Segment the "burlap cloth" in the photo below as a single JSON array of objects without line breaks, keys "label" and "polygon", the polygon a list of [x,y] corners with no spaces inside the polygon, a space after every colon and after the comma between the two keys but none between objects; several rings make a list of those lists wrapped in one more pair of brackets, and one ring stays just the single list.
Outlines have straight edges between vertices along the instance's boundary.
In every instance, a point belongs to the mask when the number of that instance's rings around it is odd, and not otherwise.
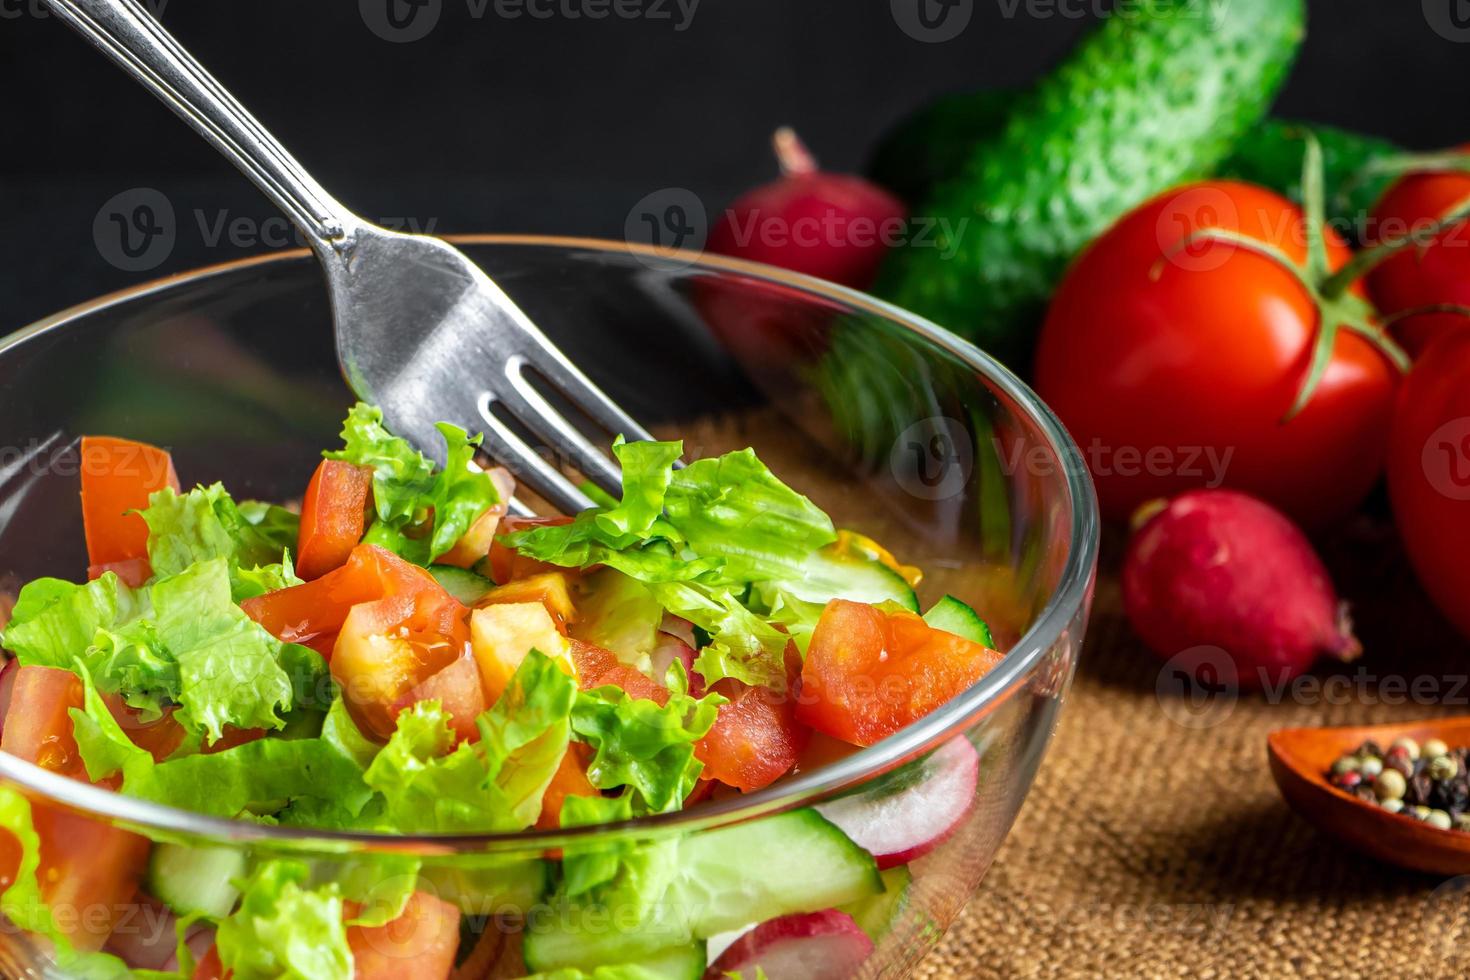
[{"label": "burlap cloth", "polygon": [[[983,886],[937,951],[916,972],[919,977],[1429,977],[1470,975],[1470,898],[1455,883],[1362,860],[1313,828],[1285,806],[1268,771],[1264,742],[1269,730],[1300,725],[1366,723],[1470,712],[1470,685],[1459,687],[1470,666],[1470,645],[1453,634],[1421,597],[1383,519],[1363,520],[1322,544],[1342,594],[1353,599],[1366,654],[1352,669],[1317,668],[1316,677],[1364,678],[1327,697],[1244,698],[1205,725],[1156,692],[1161,662],[1131,636],[1122,613],[1115,567],[1121,542],[1107,540],[1092,628],[1052,746],[1032,791]],[[1392,689],[1374,682],[1390,674],[1421,680],[1441,700],[1458,699],[1458,706],[1432,703],[1384,703]]]}]

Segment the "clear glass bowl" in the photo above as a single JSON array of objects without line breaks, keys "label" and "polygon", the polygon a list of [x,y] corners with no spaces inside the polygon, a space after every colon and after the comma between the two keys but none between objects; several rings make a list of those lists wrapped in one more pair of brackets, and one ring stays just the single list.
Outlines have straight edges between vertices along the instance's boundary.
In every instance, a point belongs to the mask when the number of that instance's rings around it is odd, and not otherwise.
[{"label": "clear glass bowl", "polygon": [[[986,354],[935,326],[856,292],[762,266],[579,240],[494,237],[463,240],[464,247],[601,386],[658,432],[685,434],[694,456],[750,444],[781,475],[847,526],[865,532],[928,574],[919,592],[926,604],[949,591],[988,617],[1006,657],[996,669],[946,707],[880,743],[752,794],[619,826],[498,836],[401,838],[316,833],[201,817],[76,783],[0,754],[0,779],[38,803],[154,838],[221,844],[257,855],[289,853],[310,858],[327,879],[365,850],[423,857],[431,885],[467,859],[530,863],[591,840],[643,842],[698,835],[842,796],[893,792],[891,773],[954,739],[968,739],[981,757],[973,803],[943,844],[909,864],[910,883],[886,913],[862,976],[903,977],[932,948],[981,881],[1017,813],[1047,746],[1082,641],[1095,575],[1098,521],[1093,489],[1062,426],[1032,392]],[[88,432],[136,438],[170,448],[185,484],[223,480],[237,496],[281,501],[298,495],[351,400],[336,367],[325,291],[313,258],[292,252],[203,270],[91,302],[14,334],[0,345],[0,585],[8,589],[41,574],[78,579],[87,568],[77,502],[77,439]],[[46,944],[13,927],[0,929],[0,964],[12,975],[47,968]],[[750,853],[751,872],[769,874],[773,855]],[[496,919],[489,929],[514,932],[514,917]],[[491,366],[465,363],[466,379]]]}]

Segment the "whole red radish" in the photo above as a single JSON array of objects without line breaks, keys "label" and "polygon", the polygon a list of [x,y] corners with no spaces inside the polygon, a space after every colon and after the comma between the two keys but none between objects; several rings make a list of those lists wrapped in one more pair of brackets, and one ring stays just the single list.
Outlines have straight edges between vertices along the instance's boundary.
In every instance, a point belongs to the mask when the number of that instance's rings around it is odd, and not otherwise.
[{"label": "whole red radish", "polygon": [[823,172],[791,128],[777,130],[773,140],[782,176],[739,197],[719,218],[709,236],[707,248],[713,252],[781,267],[858,289],[869,288],[889,247],[905,233],[906,207],[894,196],[858,176]]},{"label": "whole red radish", "polygon": [[1285,516],[1261,500],[1229,490],[1196,490],[1144,508],[1127,551],[1123,573],[1123,599],[1130,623],[1146,644],[1163,657],[1214,663],[1225,684],[1247,690],[1281,683],[1306,671],[1321,655],[1350,660],[1360,652],[1343,604],[1338,599],[1326,570],[1303,533]]}]

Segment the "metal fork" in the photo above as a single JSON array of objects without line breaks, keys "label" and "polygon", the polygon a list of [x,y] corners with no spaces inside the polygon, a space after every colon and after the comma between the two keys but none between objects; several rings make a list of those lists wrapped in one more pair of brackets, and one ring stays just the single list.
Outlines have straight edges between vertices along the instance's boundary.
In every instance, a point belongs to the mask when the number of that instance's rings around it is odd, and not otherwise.
[{"label": "metal fork", "polygon": [[338,357],[348,383],[360,398],[380,406],[391,429],[443,463],[436,421],[450,421],[486,434],[485,450],[552,505],[571,514],[592,504],[557,464],[541,455],[495,412],[495,406],[551,448],[554,455],[607,492],[617,492],[620,468],[532,385],[532,373],[603,430],[637,441],[652,436],[585,376],[475,263],[443,239],[393,232],[362,219],[333,199],[255,118],[232,97],[137,0],[46,0],[48,7],[159,98],[225,155],[293,220],[309,240],[325,271],[333,306]]}]

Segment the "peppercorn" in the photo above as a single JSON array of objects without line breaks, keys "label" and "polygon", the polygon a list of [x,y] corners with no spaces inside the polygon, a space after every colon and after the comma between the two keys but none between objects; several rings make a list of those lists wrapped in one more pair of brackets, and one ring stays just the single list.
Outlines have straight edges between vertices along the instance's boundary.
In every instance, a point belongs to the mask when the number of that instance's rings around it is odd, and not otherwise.
[{"label": "peppercorn", "polygon": [[1377,777],[1383,770],[1383,764],[1380,758],[1373,756],[1361,757],[1358,768],[1359,773],[1366,779],[1371,779]]},{"label": "peppercorn", "polygon": [[1355,753],[1358,757],[1373,756],[1382,757],[1384,753],[1380,745],[1375,740],[1367,740],[1359,746]]},{"label": "peppercorn", "polygon": [[1379,804],[1381,808],[1391,813],[1399,814],[1404,808],[1404,804],[1402,799],[1394,798],[1382,799]]},{"label": "peppercorn", "polygon": [[1359,770],[1360,762],[1356,756],[1346,755],[1335,760],[1331,768],[1332,775],[1340,775],[1347,772]]},{"label": "peppercorn", "polygon": [[1432,758],[1429,767],[1429,773],[1431,778],[1437,781],[1446,782],[1453,779],[1458,774],[1459,768],[1455,760],[1447,754],[1442,753]]},{"label": "peppercorn", "polygon": [[1337,775],[1333,780],[1334,784],[1343,789],[1349,790],[1359,785],[1362,781],[1362,775],[1356,771],[1348,771]]},{"label": "peppercorn", "polygon": [[1378,776],[1374,783],[1375,793],[1380,800],[1400,800],[1404,795],[1407,789],[1407,780],[1399,771],[1392,769],[1386,769]]},{"label": "peppercorn", "polygon": [[1393,742],[1392,749],[1397,749],[1406,753],[1411,760],[1417,759],[1420,755],[1420,749],[1418,743],[1411,738],[1405,737],[1400,737]]},{"label": "peppercorn", "polygon": [[1425,819],[1426,822],[1439,829],[1447,830],[1451,828],[1452,822],[1450,815],[1444,811],[1439,809],[1435,809],[1430,811]]},{"label": "peppercorn", "polygon": [[1454,829],[1464,832],[1470,832],[1470,813],[1466,813],[1462,812],[1455,815],[1454,820]]},{"label": "peppercorn", "polygon": [[1426,820],[1432,811],[1428,806],[1417,805],[1405,808],[1405,812],[1421,821]]},{"label": "peppercorn", "polygon": [[1421,750],[1421,755],[1431,758],[1447,754],[1449,750],[1447,745],[1441,739],[1428,739],[1423,744]]},{"label": "peppercorn", "polygon": [[1418,772],[1409,779],[1405,799],[1412,803],[1421,805],[1427,802],[1434,784],[1425,772]]},{"label": "peppercorn", "polygon": [[1404,751],[1397,754],[1390,752],[1385,763],[1387,769],[1398,772],[1407,779],[1413,775],[1415,770],[1414,762]]}]

